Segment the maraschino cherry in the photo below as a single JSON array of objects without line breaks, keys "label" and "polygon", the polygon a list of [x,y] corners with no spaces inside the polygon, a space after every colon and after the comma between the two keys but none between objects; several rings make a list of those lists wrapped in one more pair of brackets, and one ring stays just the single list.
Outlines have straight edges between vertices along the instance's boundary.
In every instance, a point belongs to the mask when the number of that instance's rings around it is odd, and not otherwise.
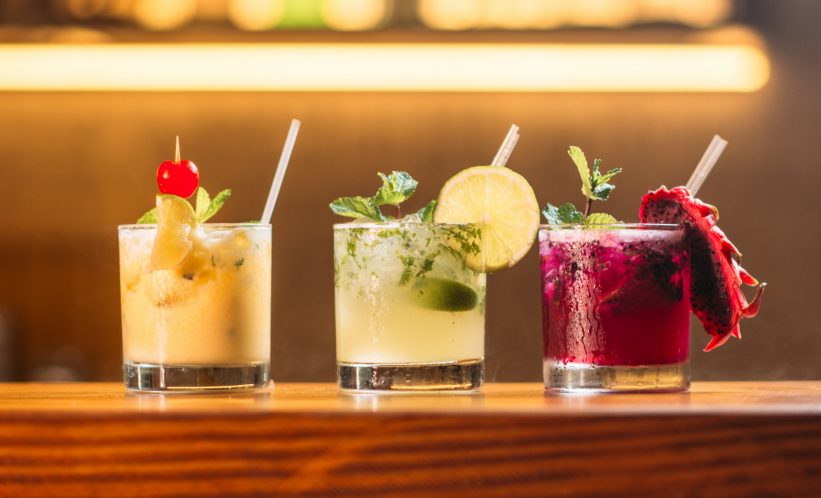
[{"label": "maraschino cherry", "polygon": [[160,192],[164,194],[171,194],[186,198],[190,197],[197,189],[199,182],[199,175],[197,167],[192,161],[180,159],[180,153],[179,138],[178,136],[176,142],[175,161],[163,161],[158,168],[157,173],[157,183]]}]

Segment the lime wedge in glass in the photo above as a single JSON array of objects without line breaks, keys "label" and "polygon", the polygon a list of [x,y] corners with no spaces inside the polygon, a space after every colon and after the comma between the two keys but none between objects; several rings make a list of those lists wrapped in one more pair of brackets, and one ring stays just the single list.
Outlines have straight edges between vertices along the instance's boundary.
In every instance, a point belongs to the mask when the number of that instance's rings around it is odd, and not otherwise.
[{"label": "lime wedge in glass", "polygon": [[439,311],[469,311],[476,307],[478,300],[477,293],[469,286],[452,280],[434,277],[420,279],[411,287],[411,297],[418,306]]}]

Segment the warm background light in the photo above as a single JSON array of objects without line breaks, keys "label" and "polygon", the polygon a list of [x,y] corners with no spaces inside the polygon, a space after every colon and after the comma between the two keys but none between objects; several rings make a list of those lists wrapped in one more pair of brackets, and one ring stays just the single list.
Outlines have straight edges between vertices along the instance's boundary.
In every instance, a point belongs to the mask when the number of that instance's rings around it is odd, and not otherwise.
[{"label": "warm background light", "polygon": [[228,16],[232,23],[238,28],[247,31],[260,31],[273,28],[281,19],[284,13],[285,7],[284,1],[280,0],[229,0],[228,7]]},{"label": "warm background light", "polygon": [[136,0],[133,4],[133,15],[138,24],[144,28],[150,30],[163,31],[177,29],[196,17],[197,4],[196,0]]},{"label": "warm background light", "polygon": [[75,17],[79,19],[88,19],[103,12],[107,4],[107,0],[67,0],[66,5],[67,10]]},{"label": "warm background light", "polygon": [[434,29],[451,30],[458,30],[471,28],[479,25],[482,19],[482,10],[479,3],[471,0],[419,0],[418,7],[421,20],[429,27]]},{"label": "warm background light", "polygon": [[343,31],[361,31],[374,29],[382,23],[388,13],[387,3],[383,0],[325,0],[321,6],[321,14],[327,26],[333,29]]},{"label": "warm background light", "polygon": [[393,0],[50,0],[47,7],[39,6],[40,2],[8,2],[3,7],[4,18],[11,19],[17,17],[39,19],[40,23],[59,26],[68,20],[95,25],[102,30],[132,27],[145,31],[181,31],[232,27],[244,31],[316,30],[367,31],[383,29],[426,28],[432,30],[458,31],[475,30],[555,30],[580,27],[619,29],[650,25],[669,27],[675,26],[693,29],[714,28],[744,18],[745,0]]},{"label": "warm background light", "polygon": [[0,47],[0,90],[126,90],[149,91],[179,90],[290,91],[579,91],[748,92],[762,87],[770,76],[766,55],[756,47],[727,45],[572,45],[472,43],[468,44],[314,44],[60,45],[8,45]]},{"label": "warm background light", "polygon": [[445,30],[492,29],[550,29],[567,26],[618,28],[645,23],[667,22],[702,28],[717,25],[729,19],[733,12],[732,0],[500,0],[419,0],[417,7],[418,14],[422,22],[431,29]]}]

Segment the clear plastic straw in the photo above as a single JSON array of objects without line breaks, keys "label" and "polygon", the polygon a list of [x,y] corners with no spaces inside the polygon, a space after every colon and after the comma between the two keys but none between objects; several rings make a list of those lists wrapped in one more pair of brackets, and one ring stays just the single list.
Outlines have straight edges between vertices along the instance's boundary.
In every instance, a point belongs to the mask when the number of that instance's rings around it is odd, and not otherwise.
[{"label": "clear plastic straw", "polygon": [[728,143],[726,140],[722,139],[719,135],[715,135],[687,183],[686,187],[692,196],[696,196],[696,194],[701,187],[714,166],[723,152]]},{"label": "clear plastic straw", "polygon": [[503,142],[493,160],[490,166],[505,166],[507,163],[519,138],[518,132],[519,128],[516,124],[512,124]]},{"label": "clear plastic straw", "polygon": [[282,184],[295,143],[301,123],[298,119],[292,119],[288,134],[281,154],[273,182],[270,189],[267,201],[260,219],[260,224],[269,224]]}]

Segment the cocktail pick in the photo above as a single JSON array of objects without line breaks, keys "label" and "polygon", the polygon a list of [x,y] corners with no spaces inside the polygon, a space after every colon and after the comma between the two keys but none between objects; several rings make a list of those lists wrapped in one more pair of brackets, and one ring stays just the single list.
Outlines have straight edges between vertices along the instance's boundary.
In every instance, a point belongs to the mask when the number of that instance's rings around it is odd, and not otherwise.
[{"label": "cocktail pick", "polygon": [[709,174],[723,152],[728,143],[726,140],[722,139],[719,135],[715,135],[687,183],[686,188],[694,198]]},{"label": "cocktail pick", "polygon": [[279,193],[290,158],[297,137],[301,122],[296,119],[292,119],[291,123],[270,190],[260,221],[261,224],[269,224]]},{"label": "cocktail pick", "polygon": [[502,167],[506,165],[519,138],[518,132],[519,128],[516,124],[512,124],[502,144],[490,165],[493,166],[500,166]]}]

